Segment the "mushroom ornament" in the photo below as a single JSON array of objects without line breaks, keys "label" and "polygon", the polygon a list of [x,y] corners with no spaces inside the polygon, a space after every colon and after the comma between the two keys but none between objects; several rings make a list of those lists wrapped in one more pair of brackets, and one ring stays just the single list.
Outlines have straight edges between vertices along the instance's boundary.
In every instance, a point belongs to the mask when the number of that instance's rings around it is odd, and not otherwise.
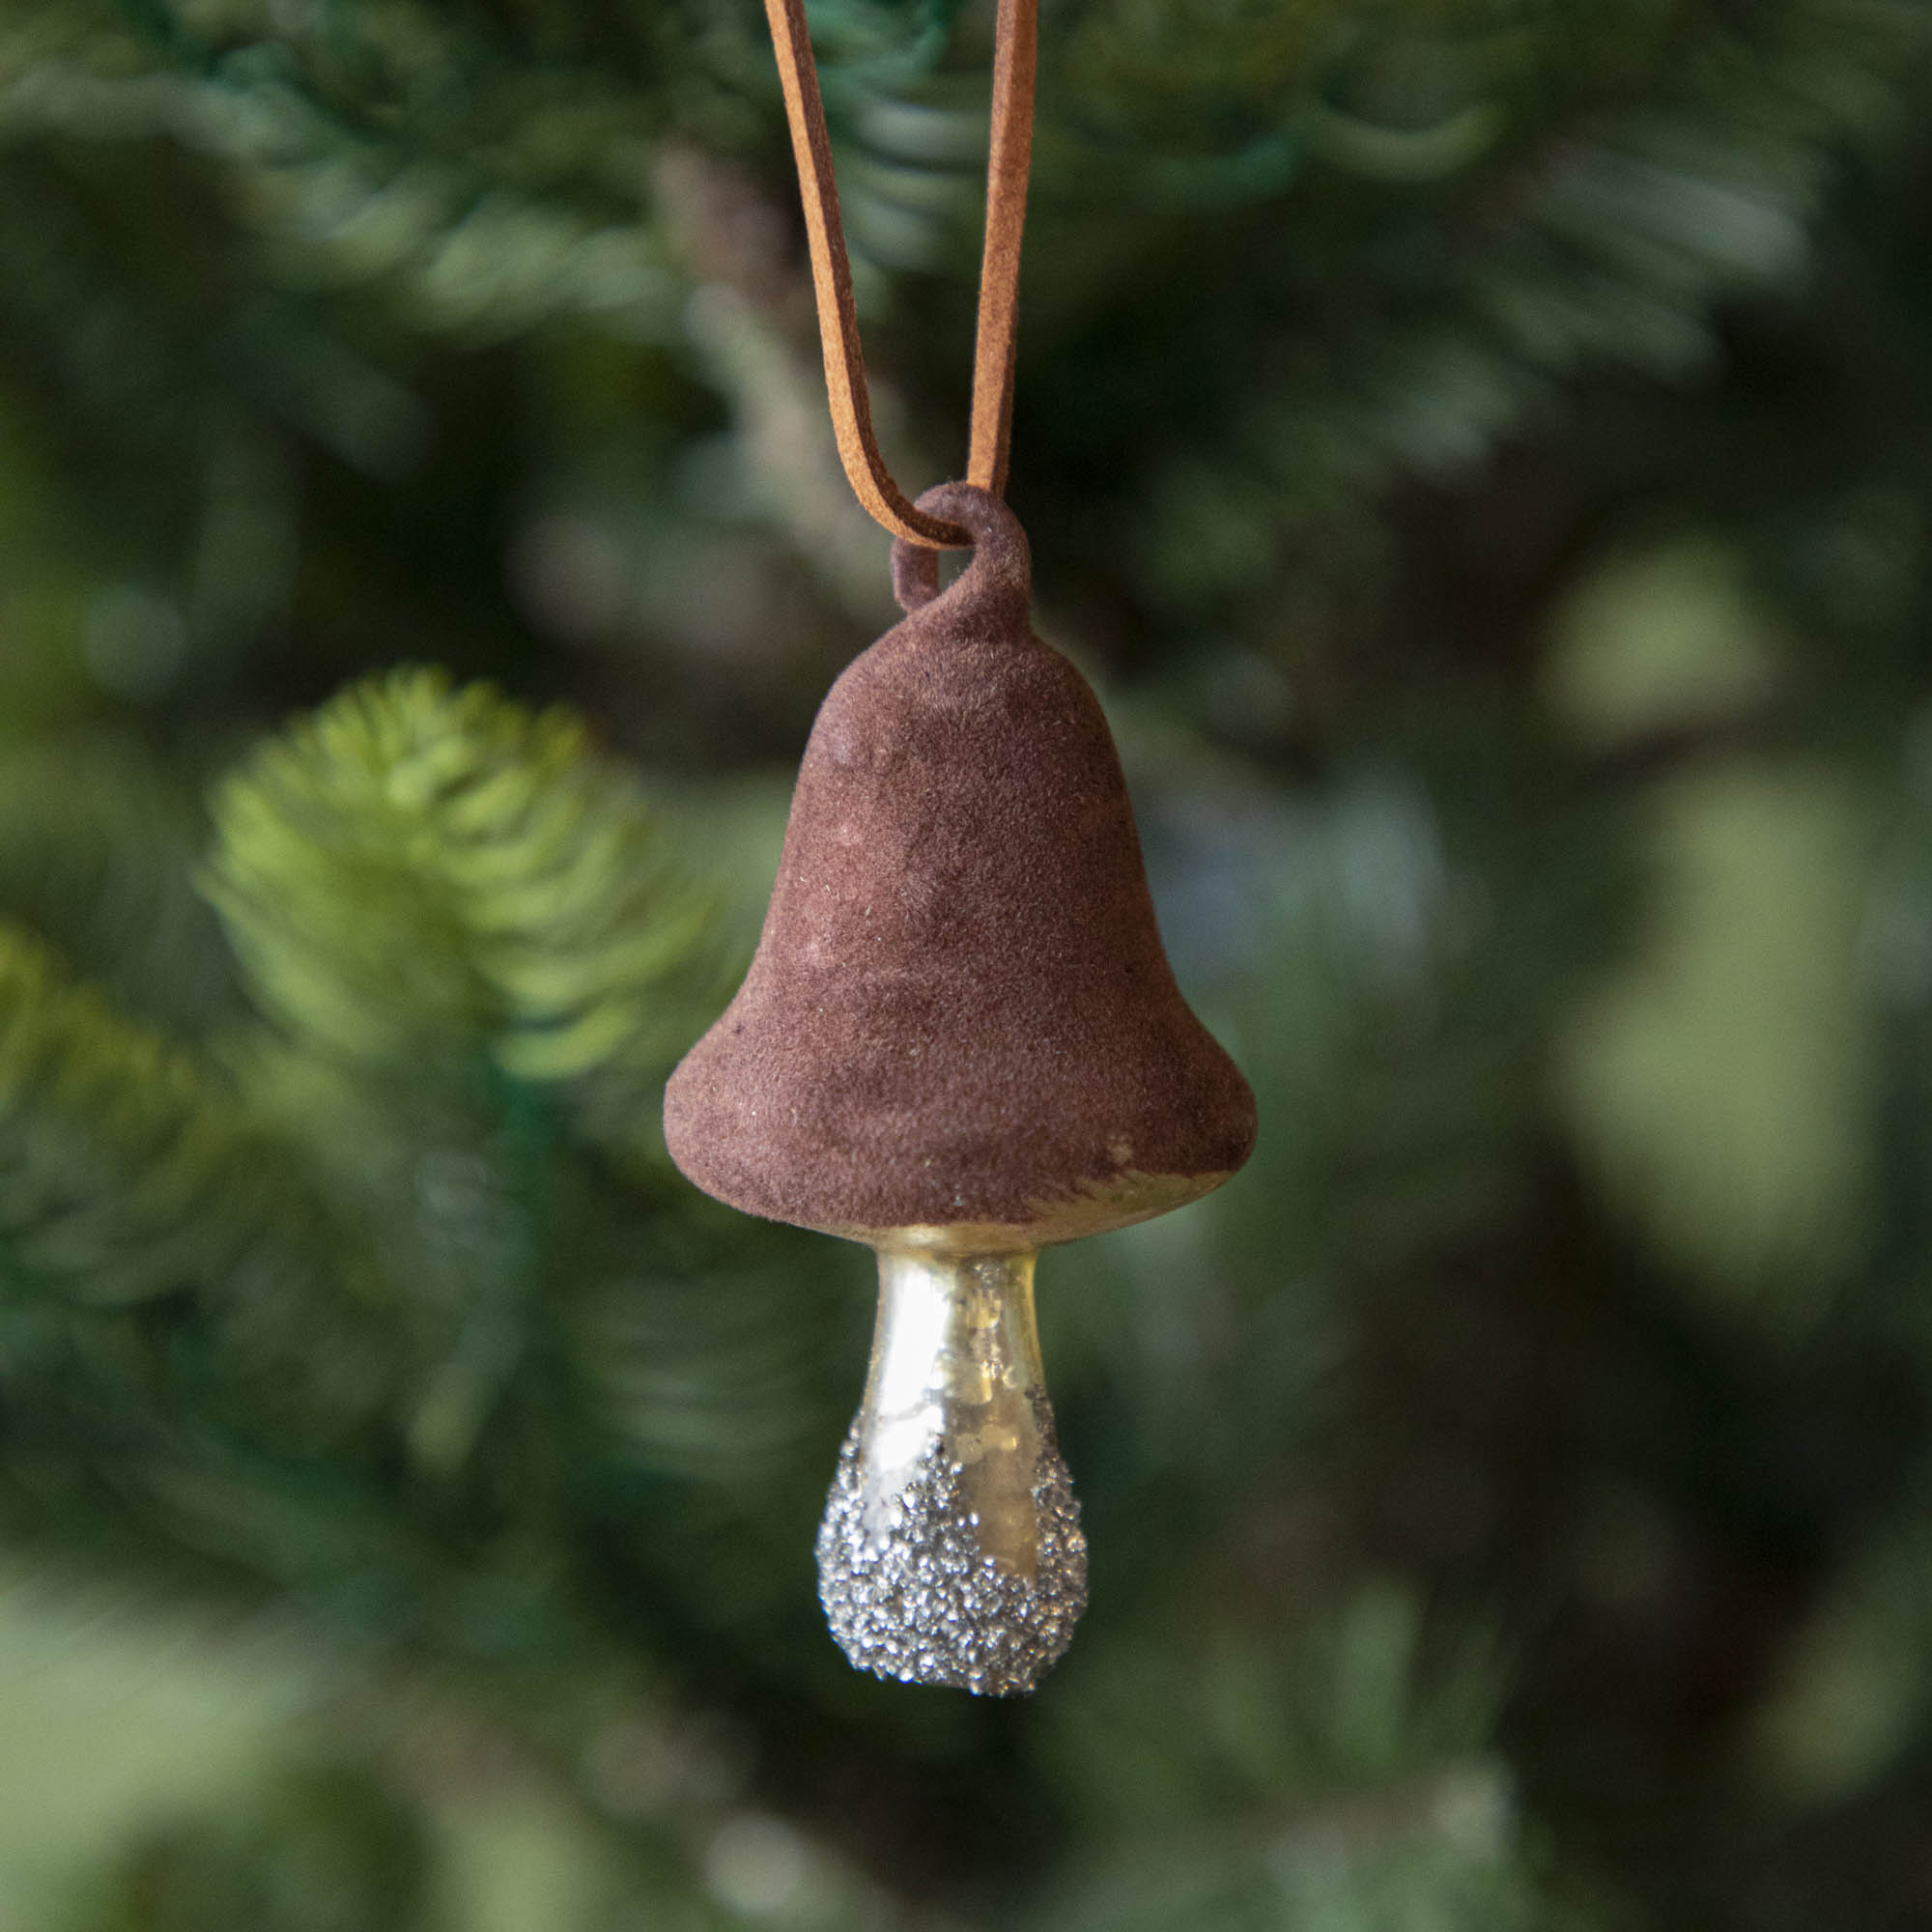
[{"label": "mushroom ornament", "polygon": [[1158,935],[1126,787],[1099,703],[1076,668],[1031,631],[1029,549],[1019,524],[995,495],[966,483],[927,491],[917,509],[964,528],[974,553],[958,582],[938,592],[935,551],[899,539],[894,580],[907,617],[851,664],[827,696],[806,748],[763,936],[740,992],[669,1080],[664,1119],[671,1156],[696,1184],[742,1210],[862,1241],[877,1250],[881,1292],[869,1374],[817,1539],[820,1592],[834,1634],[855,1664],[883,1676],[997,1694],[1029,1691],[1066,1646],[1087,1596],[1086,1547],[1042,1378],[1032,1292],[1038,1250],[1184,1206],[1227,1180],[1252,1150],[1256,1107],[1246,1081],[1180,997]]}]

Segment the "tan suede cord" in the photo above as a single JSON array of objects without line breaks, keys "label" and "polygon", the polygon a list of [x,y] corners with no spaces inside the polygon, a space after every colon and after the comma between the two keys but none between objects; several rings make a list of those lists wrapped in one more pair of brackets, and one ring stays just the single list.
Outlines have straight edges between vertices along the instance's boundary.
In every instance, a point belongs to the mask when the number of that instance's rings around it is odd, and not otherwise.
[{"label": "tan suede cord", "polygon": [[[889,473],[877,445],[824,114],[802,0],[766,0],[801,187],[833,423],[843,466],[859,498],[875,520],[896,536],[932,548],[969,548],[972,539],[961,526],[921,513],[904,496]],[[1037,54],[1037,0],[998,0],[986,224],[978,324],[967,481],[997,496],[1004,489],[1009,449],[1017,316],[1017,284],[1031,152],[1033,93]]]},{"label": "tan suede cord", "polygon": [[998,0],[985,228],[978,318],[967,481],[996,497],[1003,496],[1007,477],[1013,389],[1019,267],[1032,150],[1037,0]]}]

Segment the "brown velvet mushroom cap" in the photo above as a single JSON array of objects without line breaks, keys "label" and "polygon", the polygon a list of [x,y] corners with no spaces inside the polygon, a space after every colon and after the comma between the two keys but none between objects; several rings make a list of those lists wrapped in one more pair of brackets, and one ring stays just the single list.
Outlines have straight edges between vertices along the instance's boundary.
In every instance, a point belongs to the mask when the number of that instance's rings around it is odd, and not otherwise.
[{"label": "brown velvet mushroom cap", "polygon": [[672,1158],[696,1185],[745,1211],[879,1244],[976,1253],[1033,1248],[1151,1216],[1210,1191],[1245,1161],[1255,1135],[1254,1098],[1242,1075],[1183,1002],[1161,946],[1119,758],[1097,701],[1077,669],[1030,632],[1030,561],[1024,532],[999,499],[964,484],[928,491],[918,507],[967,526],[976,550],[959,581],[937,596],[935,554],[900,544],[894,574],[909,616],[847,667],[823,702],[804,755],[763,937],[740,992],[669,1079],[664,1122]]}]

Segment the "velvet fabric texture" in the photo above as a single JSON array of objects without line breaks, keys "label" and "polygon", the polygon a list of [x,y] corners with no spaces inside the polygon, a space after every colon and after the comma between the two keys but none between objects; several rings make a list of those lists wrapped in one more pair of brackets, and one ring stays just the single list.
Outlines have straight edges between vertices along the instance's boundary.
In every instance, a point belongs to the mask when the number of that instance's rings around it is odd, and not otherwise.
[{"label": "velvet fabric texture", "polygon": [[1182,1000],[1161,946],[1120,762],[1097,701],[1077,669],[1030,631],[1030,558],[1023,530],[998,498],[961,483],[926,492],[918,508],[969,528],[975,554],[957,583],[937,595],[935,554],[900,543],[894,577],[908,617],[851,664],[826,697],[805,752],[763,937],[740,992],[670,1078],[665,1130],[675,1162],[699,1187],[751,1213],[846,1235],[979,1222],[1024,1228],[1071,1199],[1136,1198],[1137,1178],[1157,1183],[1130,1221],[1213,1185],[1246,1159],[1256,1127],[1248,1084]]}]

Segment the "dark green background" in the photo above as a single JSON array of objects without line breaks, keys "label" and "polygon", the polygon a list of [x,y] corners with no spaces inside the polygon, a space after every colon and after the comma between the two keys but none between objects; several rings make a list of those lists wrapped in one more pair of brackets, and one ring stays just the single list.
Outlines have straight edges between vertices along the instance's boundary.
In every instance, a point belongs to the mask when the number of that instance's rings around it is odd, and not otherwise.
[{"label": "dark green background", "polygon": [[[1093,1605],[1073,1653],[1030,1704],[910,1691],[851,1674],[818,1626],[809,1551],[867,1347],[867,1256],[715,1208],[668,1169],[655,1117],[664,1073],[726,998],[755,934],[796,754],[829,679],[891,616],[885,545],[837,473],[770,49],[744,0],[11,0],[0,19],[0,1918],[74,1932],[583,1932],[730,1926],[1335,1932],[1906,1932],[1932,1922],[1932,12],[1910,0],[1046,0],[1010,499],[1033,538],[1039,629],[1091,673],[1116,724],[1176,970],[1261,1096],[1255,1161],[1212,1202],[1041,1264],[1046,1362],[1094,1548]],[[987,12],[933,0],[828,1],[812,11],[884,440],[909,493],[960,463],[983,157]]]}]

